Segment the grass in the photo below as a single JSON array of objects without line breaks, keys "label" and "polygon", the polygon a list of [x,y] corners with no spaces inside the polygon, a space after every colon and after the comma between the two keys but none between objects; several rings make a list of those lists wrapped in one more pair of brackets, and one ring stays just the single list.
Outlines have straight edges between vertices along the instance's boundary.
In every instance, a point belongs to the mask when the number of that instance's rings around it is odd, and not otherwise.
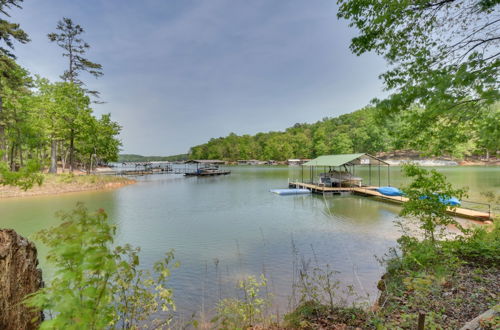
[{"label": "grass", "polygon": [[[440,241],[437,248],[428,241],[421,241],[407,237],[399,240],[403,253],[393,249],[385,260],[386,272],[378,286],[382,293],[378,300],[377,308],[372,310],[351,304],[338,303],[333,306],[320,301],[304,300],[291,312],[285,316],[280,329],[413,329],[417,326],[419,314],[425,314],[425,329],[453,329],[460,328],[467,322],[491,308],[498,308],[500,287],[500,225],[497,220],[489,229],[478,228],[468,235],[454,240]],[[483,329],[496,329],[498,316],[482,322]]]},{"label": "grass", "polygon": [[130,181],[130,179],[124,177],[111,175],[74,175],[70,173],[66,173],[62,174],[44,174],[44,183],[52,183],[75,184],[96,184],[119,183],[125,183]]}]

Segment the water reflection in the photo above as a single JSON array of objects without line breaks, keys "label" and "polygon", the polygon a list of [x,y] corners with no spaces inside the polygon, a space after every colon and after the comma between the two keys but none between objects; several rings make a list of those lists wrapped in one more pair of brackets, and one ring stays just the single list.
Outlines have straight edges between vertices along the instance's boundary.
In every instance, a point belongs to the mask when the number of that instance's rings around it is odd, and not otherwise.
[{"label": "water reflection", "polygon": [[[234,282],[244,276],[265,273],[269,280],[269,289],[274,293],[276,305],[282,312],[287,308],[292,286],[294,263],[298,254],[307,259],[316,258],[320,265],[328,264],[341,273],[340,278],[346,283],[353,283],[360,293],[376,296],[376,283],[383,270],[373,255],[382,256],[395,242],[399,234],[393,223],[399,211],[399,205],[379,202],[370,198],[351,195],[343,196],[279,196],[269,193],[269,189],[286,187],[289,178],[300,178],[301,168],[275,167],[231,167],[232,174],[228,176],[201,178],[188,178],[172,175],[158,175],[138,178],[138,183],[118,190],[6,200],[0,200],[0,226],[15,229],[25,236],[58,223],[53,213],[58,210],[71,210],[77,201],[83,201],[89,209],[104,208],[118,227],[117,244],[129,243],[142,248],[141,256],[145,266],[149,266],[167,250],[175,249],[176,259],[181,261],[181,267],[175,270],[171,281],[179,309],[187,315],[205,310],[220,298],[235,295]],[[500,191],[500,168],[462,168],[439,168],[458,186],[470,186],[472,196],[478,196],[481,189]],[[391,170],[391,180],[395,186],[404,182],[397,168]],[[50,274],[50,270],[43,261],[44,274]],[[368,175],[360,168],[355,175]],[[41,246],[40,256],[46,252]]]}]

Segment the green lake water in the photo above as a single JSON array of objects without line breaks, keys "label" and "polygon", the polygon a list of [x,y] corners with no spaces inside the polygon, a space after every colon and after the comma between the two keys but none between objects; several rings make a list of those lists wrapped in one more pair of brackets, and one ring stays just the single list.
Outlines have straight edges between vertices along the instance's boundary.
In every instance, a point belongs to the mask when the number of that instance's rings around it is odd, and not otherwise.
[{"label": "green lake water", "polygon": [[[158,175],[139,177],[137,184],[111,191],[78,193],[62,195],[0,200],[0,227],[13,228],[23,235],[29,236],[41,229],[56,225],[59,221],[53,214],[58,210],[71,210],[79,200],[92,210],[104,208],[118,228],[117,240],[118,244],[129,243],[142,248],[141,257],[145,266],[149,266],[167,250],[174,249],[176,258],[182,265],[173,272],[171,281],[179,311],[184,315],[204,311],[208,312],[218,299],[236,295],[235,282],[245,276],[264,273],[269,280],[268,290],[274,295],[274,306],[282,313],[286,311],[291,294],[295,260],[309,260],[322,266],[327,265],[340,272],[339,277],[345,285],[352,284],[360,295],[368,295],[375,300],[377,293],[376,284],[383,270],[374,256],[383,256],[400,235],[393,222],[400,210],[400,206],[353,195],[324,197],[315,195],[279,196],[268,192],[274,188],[286,188],[288,179],[300,178],[302,174],[299,167],[243,167],[231,167],[232,174],[227,176],[201,178],[176,175]],[[480,191],[500,192],[500,167],[441,167],[437,170],[443,173],[457,186],[469,188],[469,200],[481,201]],[[397,186],[404,183],[398,167],[391,168],[391,184]],[[41,266],[46,276],[50,276],[51,270],[44,261],[46,250],[40,245]],[[372,184],[378,184],[378,171],[372,170]],[[386,184],[387,170],[381,169],[381,184]],[[363,169],[355,174],[368,178],[367,170]]]}]

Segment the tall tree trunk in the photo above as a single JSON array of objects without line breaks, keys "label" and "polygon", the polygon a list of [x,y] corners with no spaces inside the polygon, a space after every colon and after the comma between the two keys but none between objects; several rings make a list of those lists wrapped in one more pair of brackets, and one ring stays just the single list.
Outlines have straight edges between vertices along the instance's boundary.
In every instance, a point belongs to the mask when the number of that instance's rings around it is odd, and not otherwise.
[{"label": "tall tree trunk", "polygon": [[19,152],[20,166],[22,168],[24,164],[23,161],[23,150],[21,146],[19,146],[18,151]]},{"label": "tall tree trunk", "polygon": [[70,141],[69,160],[70,172],[72,173],[74,169],[74,129],[71,129],[70,136]]},{"label": "tall tree trunk", "polygon": [[57,173],[57,141],[53,138],[52,137],[51,144],[51,161],[50,166],[49,173]]},{"label": "tall tree trunk", "polygon": [[15,171],[15,144],[12,144],[10,151],[10,167],[11,171]]},{"label": "tall tree trunk", "polygon": [[[68,149],[64,150],[64,154],[61,154],[62,161],[63,173],[64,173],[65,169],[66,171],[67,166],[68,150],[66,150]],[[62,143],[61,144],[61,148],[59,149],[63,150],[63,146],[64,147]]]},{"label": "tall tree trunk", "polygon": [[[3,99],[1,95],[0,96],[0,151],[4,152],[3,153],[1,157],[2,160],[6,161],[8,160],[7,149],[5,138],[5,128],[3,122],[2,124],[3,118]],[[0,89],[1,91],[1,87],[0,85]]]}]

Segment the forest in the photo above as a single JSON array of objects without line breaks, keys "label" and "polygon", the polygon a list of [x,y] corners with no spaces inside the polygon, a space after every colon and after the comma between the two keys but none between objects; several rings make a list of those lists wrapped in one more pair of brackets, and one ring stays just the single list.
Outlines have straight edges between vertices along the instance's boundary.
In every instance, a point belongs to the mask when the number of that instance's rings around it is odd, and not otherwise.
[{"label": "forest", "polygon": [[[55,174],[58,167],[73,172],[76,168],[90,172],[98,164],[116,160],[121,143],[118,137],[122,127],[112,120],[110,114],[94,115],[93,105],[102,102],[97,91],[88,89],[82,78],[83,73],[96,78],[102,76],[102,66],[87,59],[85,55],[90,47],[81,37],[85,30],[69,18],[63,18],[56,26],[56,32],[48,34],[48,42],[54,43],[61,48],[67,67],[61,69],[62,73],[59,81],[52,81],[30,72],[19,64],[13,51],[15,44],[23,44],[30,41],[29,35],[16,24],[2,19],[0,26],[0,37],[2,44],[0,48],[0,137],[1,167],[4,172],[9,170],[16,172],[28,167],[46,170]],[[19,1],[0,1],[0,10],[8,19],[10,10],[19,6]]]},{"label": "forest", "polygon": [[386,116],[379,107],[372,106],[347,114],[332,118],[325,118],[313,124],[298,123],[282,132],[259,133],[255,135],[237,135],[232,133],[225,137],[214,138],[204,144],[192,147],[190,151],[190,159],[213,159],[236,160],[254,159],[267,160],[284,160],[292,158],[313,158],[321,155],[364,152],[371,153],[407,149],[415,150],[426,156],[447,156],[460,159],[475,155],[488,158],[497,154],[500,149],[500,107],[496,104],[481,109],[474,117],[451,126],[444,121],[419,123],[418,119],[423,111],[417,108],[405,112],[397,116]]}]

